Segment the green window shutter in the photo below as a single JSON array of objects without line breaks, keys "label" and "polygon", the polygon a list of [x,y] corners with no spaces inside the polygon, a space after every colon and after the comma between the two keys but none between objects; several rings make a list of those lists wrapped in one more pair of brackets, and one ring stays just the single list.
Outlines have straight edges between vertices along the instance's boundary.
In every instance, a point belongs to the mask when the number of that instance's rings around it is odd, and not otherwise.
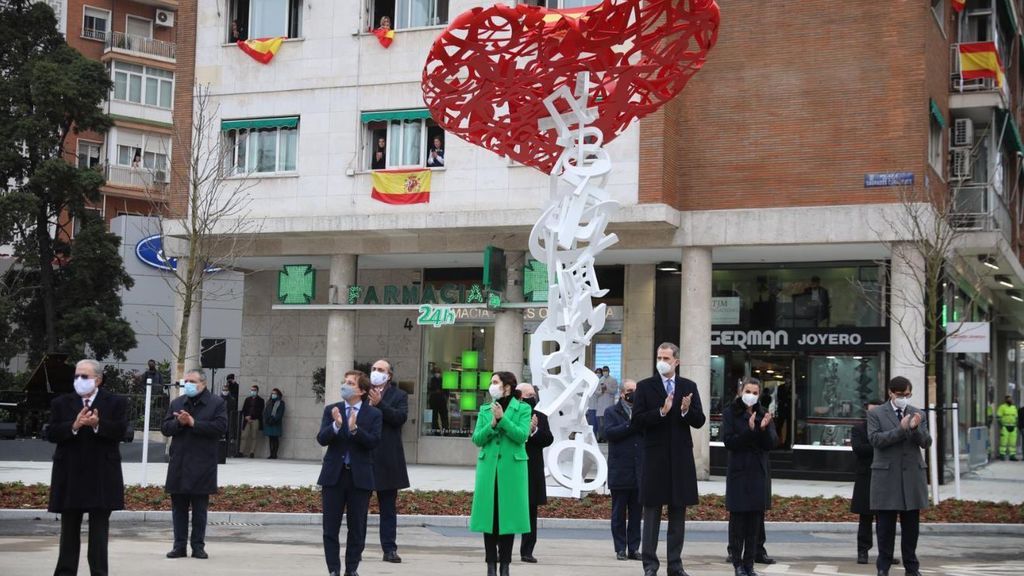
[{"label": "green window shutter", "polygon": [[946,127],[946,122],[944,117],[940,109],[934,99],[930,99],[930,110],[931,114],[935,119],[942,129]]},{"label": "green window shutter", "polygon": [[[1018,152],[1024,153],[1024,144],[1017,124],[1012,115],[1004,111],[1000,110],[998,114],[998,123],[997,130],[1001,130],[1003,142],[1003,144],[1013,149]],[[1005,121],[1006,126],[1005,131],[1001,129]]]},{"label": "green window shutter", "polygon": [[361,115],[361,122],[364,123],[379,121],[405,120],[428,119],[432,117],[427,109],[417,109],[415,110],[380,111],[376,112],[363,112]]},{"label": "green window shutter", "polygon": [[222,131],[245,129],[276,128],[296,128],[300,119],[297,115],[290,117],[266,118],[231,120],[222,120],[221,127]]}]

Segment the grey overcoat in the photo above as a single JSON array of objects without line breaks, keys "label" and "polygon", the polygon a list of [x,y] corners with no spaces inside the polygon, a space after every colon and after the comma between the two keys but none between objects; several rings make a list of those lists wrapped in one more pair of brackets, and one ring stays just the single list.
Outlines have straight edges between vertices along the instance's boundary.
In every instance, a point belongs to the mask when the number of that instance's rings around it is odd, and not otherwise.
[{"label": "grey overcoat", "polygon": [[871,467],[870,509],[876,511],[920,510],[928,507],[928,492],[926,466],[920,450],[930,446],[932,439],[927,429],[925,413],[916,407],[908,406],[904,411],[904,415],[920,414],[922,419],[916,430],[902,430],[891,401],[867,412],[867,429],[869,440],[875,451]]}]

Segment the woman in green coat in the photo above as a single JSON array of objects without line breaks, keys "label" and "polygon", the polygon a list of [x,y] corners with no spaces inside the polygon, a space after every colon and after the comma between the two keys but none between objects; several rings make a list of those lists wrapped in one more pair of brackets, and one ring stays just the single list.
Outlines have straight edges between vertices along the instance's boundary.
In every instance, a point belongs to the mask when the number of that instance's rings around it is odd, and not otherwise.
[{"label": "woman in green coat", "polygon": [[489,576],[498,576],[497,566],[500,562],[500,576],[508,576],[515,534],[530,533],[528,475],[528,457],[524,446],[529,436],[532,408],[519,400],[516,377],[511,372],[495,372],[492,377],[489,392],[493,401],[481,407],[472,440],[480,449],[477,465],[475,487],[469,529],[484,534],[485,554]]}]

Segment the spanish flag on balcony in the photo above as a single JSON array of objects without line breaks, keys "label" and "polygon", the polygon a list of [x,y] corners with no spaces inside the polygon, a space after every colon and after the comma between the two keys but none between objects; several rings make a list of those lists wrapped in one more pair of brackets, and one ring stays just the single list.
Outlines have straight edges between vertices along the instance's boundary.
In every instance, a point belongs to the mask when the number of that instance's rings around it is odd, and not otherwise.
[{"label": "spanish flag on balcony", "polygon": [[423,203],[429,203],[431,179],[431,169],[413,169],[411,170],[380,170],[372,172],[373,189],[371,197],[383,203],[395,205],[403,205]]},{"label": "spanish flag on balcony", "polygon": [[283,42],[284,37],[276,37],[274,38],[266,38],[246,40],[238,40],[237,44],[241,50],[258,62],[262,64],[267,64],[271,61],[278,51]]},{"label": "spanish flag on balcony", "polygon": [[373,32],[381,45],[386,49],[392,44],[395,36],[395,30],[388,28],[377,28]]},{"label": "spanish flag on balcony", "polygon": [[1003,85],[1005,72],[995,42],[978,42],[976,43],[964,43],[959,45],[961,76],[963,80],[967,80],[991,78],[995,79],[998,87]]},{"label": "spanish flag on balcony", "polygon": [[966,0],[952,0],[952,8],[957,12],[962,12],[965,8]]}]

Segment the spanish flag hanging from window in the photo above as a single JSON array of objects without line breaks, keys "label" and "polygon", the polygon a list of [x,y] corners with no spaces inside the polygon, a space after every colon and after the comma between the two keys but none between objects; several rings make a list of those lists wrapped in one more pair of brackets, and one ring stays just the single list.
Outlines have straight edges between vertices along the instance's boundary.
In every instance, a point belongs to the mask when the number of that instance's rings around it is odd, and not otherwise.
[{"label": "spanish flag hanging from window", "polygon": [[957,12],[962,12],[965,8],[966,0],[952,0],[952,8]]},{"label": "spanish flag hanging from window", "polygon": [[266,38],[246,40],[238,40],[237,44],[241,50],[258,62],[262,64],[267,64],[271,61],[278,51],[283,42],[284,37],[276,37],[274,38]]},{"label": "spanish flag hanging from window", "polygon": [[995,79],[998,87],[1003,85],[1005,72],[996,46],[994,42],[959,43],[961,76],[963,80],[967,80],[991,78]]},{"label": "spanish flag hanging from window", "polygon": [[392,44],[395,36],[395,30],[388,28],[377,28],[373,32],[381,45],[386,49]]},{"label": "spanish flag hanging from window", "polygon": [[380,170],[372,172],[373,189],[371,197],[383,203],[395,205],[403,205],[423,203],[429,203],[431,179],[431,169],[413,169],[411,170]]}]

